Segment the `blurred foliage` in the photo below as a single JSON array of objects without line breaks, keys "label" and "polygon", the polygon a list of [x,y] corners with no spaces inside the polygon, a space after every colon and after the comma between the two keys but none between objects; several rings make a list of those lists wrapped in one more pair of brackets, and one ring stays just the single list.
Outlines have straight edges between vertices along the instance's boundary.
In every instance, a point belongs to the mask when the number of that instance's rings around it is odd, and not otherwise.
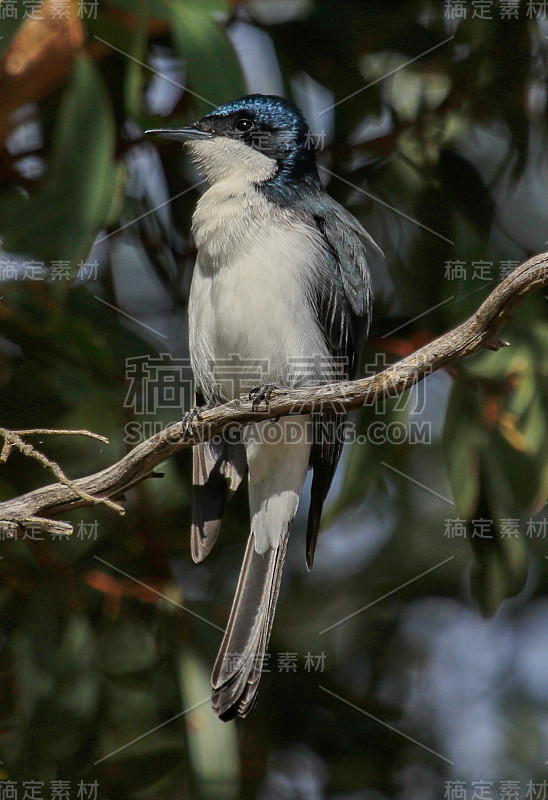
[{"label": "blurred foliage", "polygon": [[[312,576],[305,569],[302,519],[297,521],[270,651],[298,653],[298,670],[265,674],[257,708],[245,723],[222,725],[209,710],[209,671],[228,613],[247,526],[246,492],[238,493],[224,523],[222,541],[204,565],[192,565],[189,553],[190,460],[187,453],[162,466],[162,476],[128,491],[123,519],[104,509],[85,509],[64,515],[76,528],[70,541],[41,536],[0,542],[0,614],[1,776],[10,780],[97,782],[100,797],[115,798],[440,798],[447,778],[541,778],[548,727],[547,685],[518,683],[518,657],[498,673],[476,663],[469,671],[486,693],[500,698],[500,763],[478,774],[446,719],[480,703],[465,681],[467,663],[458,641],[472,660],[481,646],[500,662],[497,636],[544,638],[540,598],[548,584],[542,529],[548,482],[548,323],[544,296],[528,299],[504,332],[510,348],[480,354],[427,379],[421,405],[414,394],[363,410],[356,418],[358,442],[347,448]],[[1,424],[8,428],[85,428],[109,436],[110,446],[74,437],[43,437],[33,442],[74,477],[99,470],[181,414],[176,402],[152,409],[134,395],[134,367],[144,357],[174,356],[174,380],[188,381],[185,307],[194,254],[189,228],[200,179],[175,144],[144,141],[145,128],[187,124],[216,105],[249,91],[284,92],[299,102],[324,146],[317,154],[330,192],[362,221],[387,254],[385,264],[374,264],[375,313],[363,369],[372,373],[464,320],[512,267],[544,248],[548,223],[546,109],[546,19],[529,4],[515,4],[506,17],[496,2],[485,20],[471,13],[451,20],[450,3],[415,0],[390,4],[355,0],[104,0],[41,4],[33,15],[5,0],[0,5],[0,392]],[[14,452],[0,473],[2,500],[52,481],[42,466]],[[454,682],[445,706],[433,703],[435,653]],[[428,422],[428,441],[370,436],[372,424],[400,432]],[[447,535],[448,520],[461,520],[475,559],[467,579],[468,544]],[[324,675],[304,668],[306,652],[325,655]],[[455,762],[454,767],[394,732],[394,727]],[[320,689],[321,685],[367,713],[360,714]],[[489,521],[484,537],[473,536],[477,520]],[[481,621],[468,589],[485,615],[499,614],[490,622]],[[348,615],[346,623],[317,635]]]}]

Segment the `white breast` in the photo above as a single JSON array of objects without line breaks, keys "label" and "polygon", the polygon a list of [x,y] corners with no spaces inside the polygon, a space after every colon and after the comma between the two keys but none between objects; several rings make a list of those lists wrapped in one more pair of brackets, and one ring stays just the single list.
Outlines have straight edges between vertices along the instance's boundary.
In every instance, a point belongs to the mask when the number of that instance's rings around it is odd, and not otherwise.
[{"label": "white breast", "polygon": [[219,386],[222,397],[231,399],[247,392],[254,386],[263,384],[290,385],[329,379],[332,373],[331,360],[309,299],[315,283],[328,279],[323,273],[326,255],[321,238],[315,228],[291,212],[274,206],[248,182],[231,180],[216,183],[201,197],[193,218],[193,231],[198,251],[189,300],[190,350],[196,382],[208,399],[214,398]]}]

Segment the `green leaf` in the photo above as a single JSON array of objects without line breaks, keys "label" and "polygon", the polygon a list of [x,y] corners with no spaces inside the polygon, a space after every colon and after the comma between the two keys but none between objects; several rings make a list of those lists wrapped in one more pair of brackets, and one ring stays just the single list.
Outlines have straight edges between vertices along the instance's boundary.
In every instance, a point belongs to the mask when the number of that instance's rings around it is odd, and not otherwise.
[{"label": "green leaf", "polygon": [[108,227],[119,220],[123,209],[125,200],[124,189],[127,178],[128,172],[125,162],[120,162],[114,165],[114,171],[111,177],[111,193],[109,202],[105,216],[104,225]]},{"label": "green leaf", "polygon": [[538,319],[531,323],[529,330],[533,337],[534,359],[535,365],[538,371],[544,375],[548,374],[548,324],[541,319]]},{"label": "green leaf", "polygon": [[470,540],[475,559],[471,572],[471,589],[484,615],[490,616],[495,613],[502,601],[520,592],[526,582],[528,562],[525,540],[501,533],[500,520],[519,516],[519,512],[533,499],[536,489],[535,464],[528,454],[513,447],[505,437],[498,426],[489,431],[481,424],[482,398],[475,383],[463,376],[455,381],[447,410],[443,439],[443,446],[458,515],[470,522],[475,519],[491,520],[489,531],[485,538],[474,536],[475,527],[469,524]]},{"label": "green leaf", "polygon": [[246,87],[235,51],[229,39],[219,24],[211,15],[209,8],[200,3],[169,0],[162,0],[169,12],[173,27],[172,32],[175,44],[180,54],[186,61],[189,87],[187,91],[194,97],[193,104],[197,114],[202,115],[219,105],[245,93]]},{"label": "green leaf", "polygon": [[518,519],[520,515],[508,513],[512,506],[512,498],[500,495],[501,485],[499,481],[506,478],[497,462],[497,456],[489,447],[483,452],[480,485],[480,495],[474,515],[476,519],[492,520],[487,538],[474,536],[474,525],[469,526],[471,544],[475,559],[471,572],[471,590],[485,616],[492,616],[497,610],[503,600],[515,596],[524,588],[527,578],[529,562],[527,544],[523,535],[517,536],[509,535],[512,525],[507,531],[503,530],[501,520],[512,518]]},{"label": "green leaf", "polygon": [[73,267],[89,253],[96,235],[105,222],[111,204],[112,182],[115,166],[114,155],[115,137],[114,122],[110,106],[95,65],[86,55],[79,55],[76,60],[69,84],[65,92],[56,122],[52,150],[47,174],[41,187],[29,196],[13,195],[3,197],[1,202],[3,246],[5,250],[32,256],[48,264],[55,260],[71,261]]},{"label": "green leaf", "polygon": [[510,347],[504,348],[496,352],[484,352],[470,358],[466,363],[466,371],[468,375],[476,377],[481,381],[486,380],[501,380],[513,373],[522,373],[530,369],[530,348],[516,337],[511,342]]},{"label": "green leaf", "polygon": [[537,390],[537,383],[533,376],[529,374],[520,377],[511,395],[508,400],[508,411],[520,419],[528,410],[535,398]]},{"label": "green leaf", "polygon": [[478,448],[480,443],[480,439],[474,419],[470,414],[468,395],[470,388],[466,381],[457,379],[454,384],[447,409],[442,445],[447,464],[448,472],[457,510],[461,517],[468,519],[475,513],[479,492],[480,461]]},{"label": "green leaf", "polygon": [[500,515],[511,513],[517,514],[531,507],[538,494],[540,477],[537,463],[533,455],[525,449],[516,447],[501,432],[497,427],[491,434],[482,454],[482,463],[485,469],[490,491],[491,503],[498,506],[497,514],[500,510]]},{"label": "green leaf", "polygon": [[475,557],[471,572],[471,590],[479,605],[483,616],[491,616],[495,614],[503,600],[513,597],[522,590],[526,582],[528,570],[528,560],[527,545],[523,539],[501,537],[496,525],[493,529],[493,538],[487,541],[471,539]]},{"label": "green leaf", "polygon": [[143,87],[145,83],[142,64],[146,58],[146,50],[148,42],[147,28],[150,15],[150,0],[139,0],[138,7],[137,23],[133,34],[129,58],[127,63],[124,87],[124,101],[126,113],[130,118],[139,119],[141,111]]},{"label": "green leaf", "polygon": [[209,697],[211,689],[209,673],[189,648],[181,648],[179,657],[178,672],[184,708],[190,709],[185,716],[187,727],[187,742],[191,768],[194,774],[194,780],[200,790],[199,795],[204,800],[232,800],[238,796],[240,764],[239,759],[237,730],[233,724],[220,723],[212,709]]},{"label": "green leaf", "polygon": [[523,418],[523,426],[522,430],[527,451],[530,453],[538,453],[546,439],[546,408],[541,399],[540,394],[535,394]]}]

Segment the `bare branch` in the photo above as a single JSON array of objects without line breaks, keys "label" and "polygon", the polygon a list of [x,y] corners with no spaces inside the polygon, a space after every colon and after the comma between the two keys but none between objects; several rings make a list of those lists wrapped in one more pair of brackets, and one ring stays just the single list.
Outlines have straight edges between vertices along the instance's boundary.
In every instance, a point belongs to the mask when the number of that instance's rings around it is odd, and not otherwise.
[{"label": "bare branch", "polygon": [[31,429],[14,430],[11,432],[22,437],[33,435],[73,435],[84,436],[96,439],[106,444],[110,444],[108,438],[102,435],[84,429],[80,430],[57,429],[41,428]]},{"label": "bare branch", "polygon": [[[39,433],[48,433],[67,434],[64,430],[55,431],[50,429],[33,429],[17,431],[11,431],[0,427],[0,435],[5,440],[0,455],[0,463],[7,461],[12,449],[16,448],[26,456],[33,458],[51,470],[60,483],[72,489],[87,504],[104,504],[122,514],[126,513],[123,507],[105,498],[98,498],[86,492],[83,488],[66,476],[61,467],[54,461],[23,440],[22,436]],[[91,434],[86,431],[69,431],[68,434],[75,434],[92,436],[108,443],[108,439],[102,436]]]},{"label": "bare branch", "polygon": [[362,379],[288,391],[274,390],[270,398],[268,410],[255,411],[247,398],[242,398],[202,412],[202,418],[194,423],[190,434],[182,422],[173,425],[138,445],[120,461],[97,473],[65,484],[59,483],[44,487],[0,504],[0,524],[22,524],[26,520],[52,516],[70,508],[122,497],[125,491],[144,479],[155,476],[154,467],[181,450],[220,434],[228,429],[271,418],[326,409],[352,410],[373,402],[380,397],[402,393],[431,373],[453,362],[486,348],[497,349],[507,344],[496,335],[525,297],[548,284],[548,253],[543,253],[526,261],[501,282],[467,321],[376,375]]}]

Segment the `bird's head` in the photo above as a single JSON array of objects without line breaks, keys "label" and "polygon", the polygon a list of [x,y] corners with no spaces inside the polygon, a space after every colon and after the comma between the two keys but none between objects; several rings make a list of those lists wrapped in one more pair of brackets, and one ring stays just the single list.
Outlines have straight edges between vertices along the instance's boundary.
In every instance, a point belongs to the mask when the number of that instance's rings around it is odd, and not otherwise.
[{"label": "bird's head", "polygon": [[314,145],[309,128],[302,114],[294,104],[278,96],[252,94],[238,99],[217,108],[187,128],[151,130],[146,133],[184,142],[210,185],[222,180],[244,180],[258,185],[281,202],[295,192],[307,188],[317,189],[320,185],[317,171]]}]

